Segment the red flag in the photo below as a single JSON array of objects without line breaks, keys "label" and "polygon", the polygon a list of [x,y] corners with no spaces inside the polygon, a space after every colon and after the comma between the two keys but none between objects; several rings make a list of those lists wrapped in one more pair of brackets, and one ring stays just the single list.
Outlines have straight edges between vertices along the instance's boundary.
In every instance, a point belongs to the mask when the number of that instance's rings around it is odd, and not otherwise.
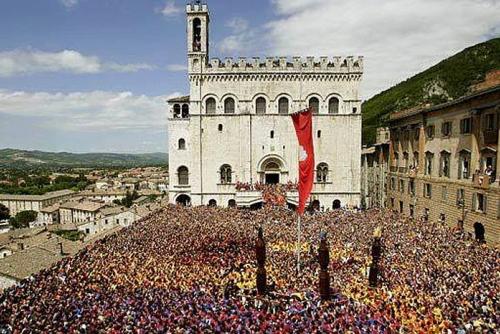
[{"label": "red flag", "polygon": [[297,209],[298,213],[302,215],[304,211],[306,202],[310,195],[313,186],[314,176],[314,150],[312,132],[312,109],[309,108],[305,110],[291,115],[292,117],[299,144],[299,205]]}]

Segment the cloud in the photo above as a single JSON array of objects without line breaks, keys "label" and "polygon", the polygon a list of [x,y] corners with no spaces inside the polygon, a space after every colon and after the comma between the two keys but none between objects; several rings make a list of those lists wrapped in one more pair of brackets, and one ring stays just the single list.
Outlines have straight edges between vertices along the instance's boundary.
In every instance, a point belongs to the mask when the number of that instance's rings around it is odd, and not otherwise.
[{"label": "cloud", "polygon": [[225,53],[234,54],[240,52],[247,52],[253,49],[255,45],[259,45],[258,38],[260,32],[258,28],[250,29],[248,21],[240,17],[236,17],[226,22],[226,26],[230,28],[232,32],[232,34],[224,39],[218,44],[218,48],[221,53]]},{"label": "cloud", "polygon": [[179,93],[174,93],[167,96],[156,96],[136,95],[130,92],[116,92],[102,91],[63,93],[33,92],[0,90],[0,114],[28,117],[39,120],[38,124],[46,128],[69,131],[102,132],[114,130],[164,130],[166,123],[167,108],[166,99],[182,95]]},{"label": "cloud", "polygon": [[181,64],[171,64],[166,66],[167,71],[176,72],[188,71],[186,70],[188,69],[187,65]]},{"label": "cloud", "polygon": [[69,9],[72,8],[78,4],[79,0],[59,0],[62,5]]},{"label": "cloud", "polygon": [[259,27],[251,27],[239,32],[235,31],[220,43],[220,50],[224,52],[237,53],[248,56],[247,52],[265,53],[271,55],[361,55],[365,56],[365,73],[362,93],[362,97],[369,97],[429,67],[469,46],[500,35],[500,1],[496,0],[378,0],[272,0],[277,18]]},{"label": "cloud", "polygon": [[161,14],[165,17],[173,17],[183,13],[183,8],[179,6],[176,6],[175,1],[174,1],[168,0],[170,1],[166,1],[165,5],[163,7],[159,8],[156,9],[155,12]]},{"label": "cloud", "polygon": [[126,72],[136,72],[142,70],[152,70],[154,66],[146,64],[119,64],[111,62],[107,63],[103,62],[96,56],[86,56],[74,50],[65,50],[58,52],[46,52],[35,50],[13,50],[11,51],[4,51],[0,52],[0,77],[9,77],[17,75],[38,73],[59,72],[65,72],[77,74],[93,74],[107,71]]},{"label": "cloud", "polygon": [[234,33],[240,33],[248,30],[249,26],[249,25],[248,21],[240,17],[237,17],[233,18],[226,23],[226,26],[232,29]]}]

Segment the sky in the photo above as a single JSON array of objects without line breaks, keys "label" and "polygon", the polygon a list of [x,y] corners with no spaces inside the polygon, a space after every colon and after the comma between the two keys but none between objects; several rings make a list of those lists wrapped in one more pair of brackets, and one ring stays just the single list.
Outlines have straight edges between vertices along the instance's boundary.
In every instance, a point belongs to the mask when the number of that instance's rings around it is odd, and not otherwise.
[{"label": "sky", "polygon": [[[0,148],[36,149],[50,151],[93,152],[164,152],[168,151],[167,110],[165,101],[170,97],[187,94],[185,0],[0,0]],[[500,35],[500,0],[208,0],[211,16],[210,53],[212,57],[241,56],[334,56],[363,55],[365,68],[361,96],[366,99],[468,47]]]}]

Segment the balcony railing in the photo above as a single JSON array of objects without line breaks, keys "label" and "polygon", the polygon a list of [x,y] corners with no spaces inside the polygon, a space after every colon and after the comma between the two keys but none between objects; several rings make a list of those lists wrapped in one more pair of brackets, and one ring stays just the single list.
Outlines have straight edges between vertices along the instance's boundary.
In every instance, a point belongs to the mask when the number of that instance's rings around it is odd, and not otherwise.
[{"label": "balcony railing", "polygon": [[417,176],[417,169],[413,169],[413,168],[409,170],[408,173],[409,177],[414,178]]},{"label": "balcony railing", "polygon": [[472,179],[474,187],[479,187],[485,189],[489,188],[490,182],[490,176],[489,176],[485,174],[484,174],[477,173],[473,174],[473,179]]}]

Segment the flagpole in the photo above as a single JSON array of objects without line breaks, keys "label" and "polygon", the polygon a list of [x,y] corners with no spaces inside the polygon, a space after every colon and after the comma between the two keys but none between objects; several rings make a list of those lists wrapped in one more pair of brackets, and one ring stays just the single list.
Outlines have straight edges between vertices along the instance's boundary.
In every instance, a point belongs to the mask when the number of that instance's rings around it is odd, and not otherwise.
[{"label": "flagpole", "polygon": [[300,246],[301,240],[301,216],[302,215],[298,214],[297,227],[297,274],[300,274],[300,262],[301,244]]},{"label": "flagpole", "polygon": [[[300,275],[300,249],[301,229],[301,214],[297,212],[297,247],[296,251],[297,255],[297,275]],[[297,161],[300,161],[300,144],[297,148]],[[302,94],[300,91],[300,96],[302,96]],[[300,107],[302,108],[302,104]],[[302,84],[301,87],[299,88],[302,88]]]}]

